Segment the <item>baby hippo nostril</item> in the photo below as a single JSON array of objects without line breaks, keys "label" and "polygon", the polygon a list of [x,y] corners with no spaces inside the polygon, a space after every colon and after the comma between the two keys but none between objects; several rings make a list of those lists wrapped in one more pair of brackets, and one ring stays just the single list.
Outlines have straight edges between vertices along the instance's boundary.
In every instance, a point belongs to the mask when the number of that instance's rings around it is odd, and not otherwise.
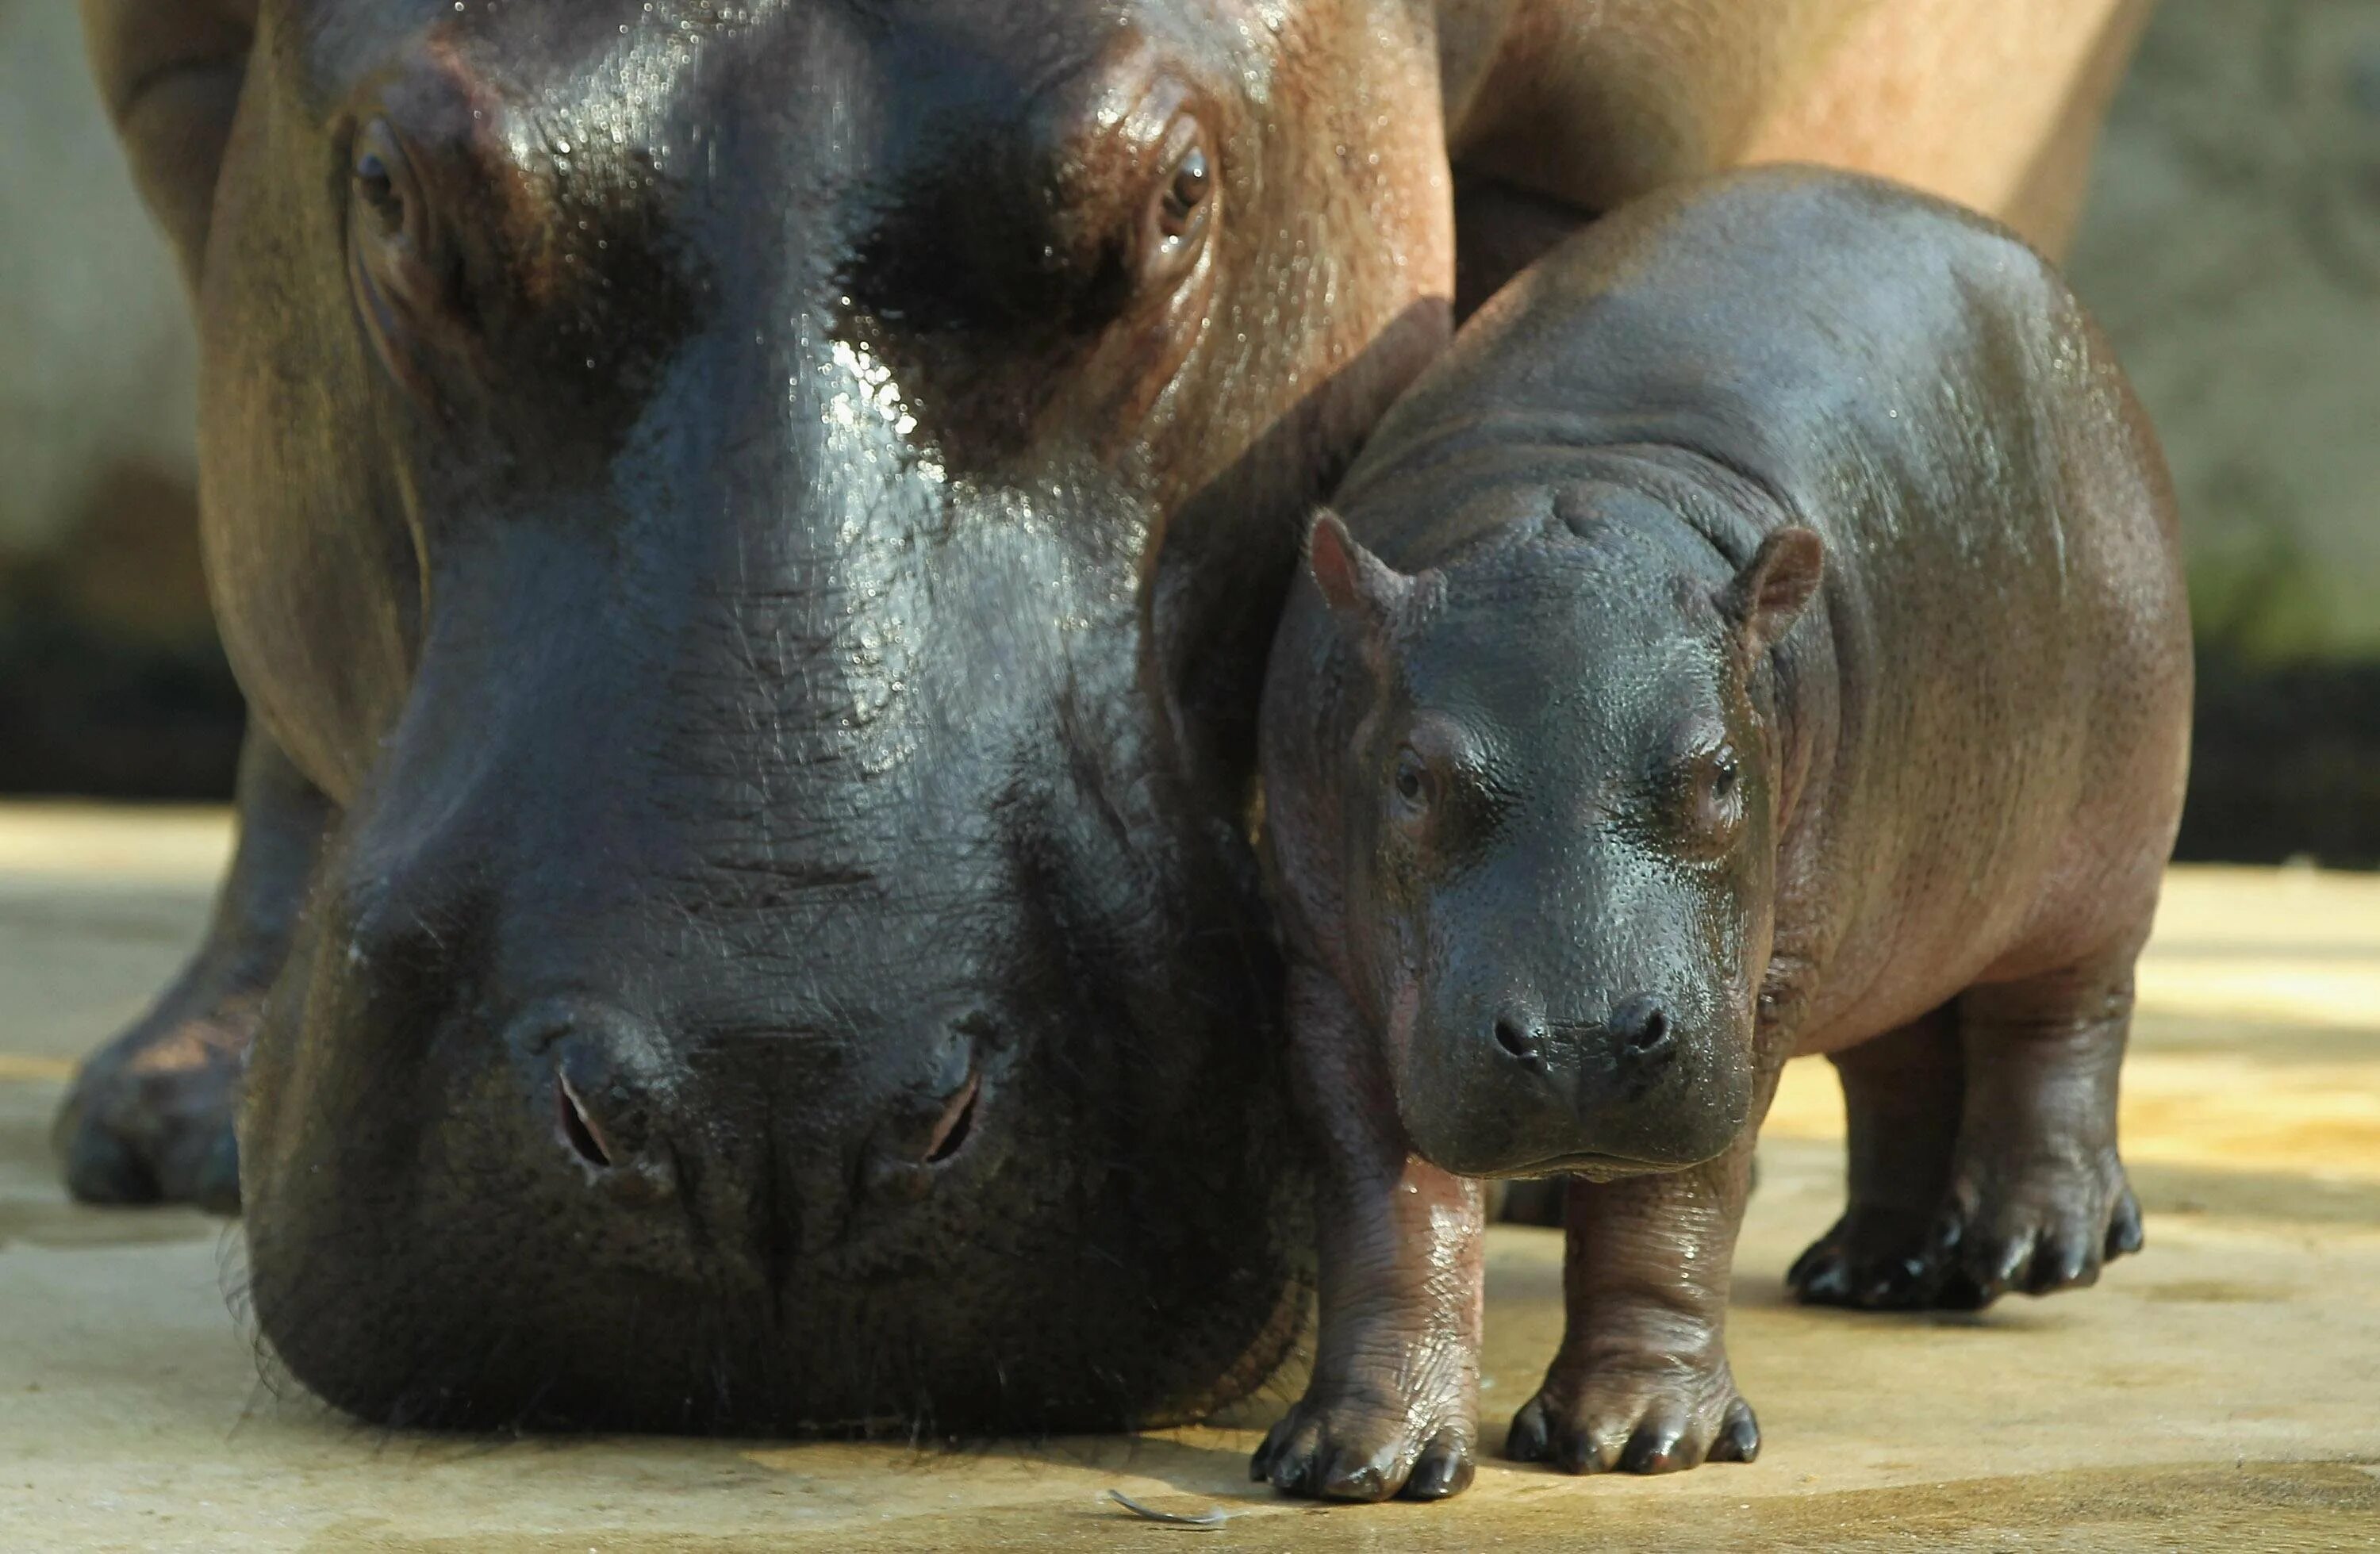
[{"label": "baby hippo nostril", "polygon": [[1517,1059],[1533,1063],[1541,1061],[1542,1031],[1538,1021],[1518,1012],[1509,1012],[1497,1019],[1494,1029],[1495,1039],[1500,1047]]},{"label": "baby hippo nostril", "polygon": [[1648,995],[1637,995],[1614,1007],[1608,1025],[1611,1034],[1625,1053],[1650,1055],[1666,1050],[1673,1042],[1670,1019],[1656,1000]]}]

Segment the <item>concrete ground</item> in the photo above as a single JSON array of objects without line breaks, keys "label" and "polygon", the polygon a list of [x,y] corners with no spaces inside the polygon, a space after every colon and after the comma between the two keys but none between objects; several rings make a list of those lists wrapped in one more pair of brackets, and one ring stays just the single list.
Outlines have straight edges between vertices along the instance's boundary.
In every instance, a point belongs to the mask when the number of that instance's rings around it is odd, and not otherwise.
[{"label": "concrete ground", "polygon": [[[2309,872],[2180,869],[2141,981],[2142,1011],[2125,1091],[2125,1151],[2148,1214],[2149,1247],[2091,1291],[1964,1317],[1858,1317],[1795,1309],[1780,1298],[1782,1270],[1839,1208],[1840,1110],[1824,1064],[1796,1063],[1764,1140],[1764,1179],[1739,1257],[1732,1354],[1767,1437],[1762,1460],[1659,1479],[1578,1479],[1493,1463],[1455,1503],[1318,1510],[1248,1485],[1245,1457],[1288,1394],[1285,1383],[1217,1428],[922,1452],[905,1448],[640,1439],[455,1439],[367,1431],[266,1385],[237,1311],[237,1236],[190,1212],[85,1212],[64,1201],[46,1153],[45,1127],[75,1055],[136,1014],[195,937],[226,838],[218,816],[0,807],[0,1549],[370,1549],[488,1554],[908,1548],[2150,1549],[2324,1550],[2380,1547],[2380,880]],[[1559,1329],[1559,1235],[1503,1228],[1492,1232],[1487,1407],[1491,1444],[1549,1355]],[[1102,1501],[1111,1487],[1172,1512],[1228,1511],[1219,1533],[1140,1524]]]}]

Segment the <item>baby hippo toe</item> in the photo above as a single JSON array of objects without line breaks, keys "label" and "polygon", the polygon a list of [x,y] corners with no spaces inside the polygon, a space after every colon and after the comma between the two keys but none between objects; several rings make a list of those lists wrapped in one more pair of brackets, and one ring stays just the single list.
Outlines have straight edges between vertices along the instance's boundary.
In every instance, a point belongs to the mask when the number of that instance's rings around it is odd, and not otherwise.
[{"label": "baby hippo toe", "polygon": [[1937,1304],[1948,1307],[1981,1308],[2005,1293],[2044,1294],[2095,1283],[2106,1260],[2138,1250],[2143,1243],[2139,1208],[2120,1165],[2112,1154],[2091,1169],[2043,1170],[2003,1183],[1965,1179],[1956,1184],[1935,1233],[1937,1254],[1944,1268]]},{"label": "baby hippo toe", "polygon": [[1618,1471],[1645,1475],[1681,1471],[1706,1462],[1752,1462],[1761,1446],[1758,1427],[1751,1406],[1740,1396],[1722,1362],[1716,1375],[1599,1374],[1572,1383],[1556,1372],[1513,1418],[1504,1453],[1515,1461],[1541,1462],[1573,1474]]},{"label": "baby hippo toe", "polygon": [[1402,1407],[1393,1400],[1369,1398],[1354,1392],[1325,1397],[1311,1392],[1271,1429],[1251,1462],[1251,1479],[1269,1482],[1282,1493],[1330,1499],[1376,1501],[1400,1496],[1415,1499],[1444,1499],[1465,1488],[1474,1478],[1474,1427],[1468,1419],[1435,1417]]},{"label": "baby hippo toe", "polygon": [[1929,1305],[1937,1281],[1937,1260],[1928,1223],[1923,1215],[1855,1208],[1801,1255],[1787,1274],[1788,1284],[1802,1303],[1870,1309],[1894,1309]]}]

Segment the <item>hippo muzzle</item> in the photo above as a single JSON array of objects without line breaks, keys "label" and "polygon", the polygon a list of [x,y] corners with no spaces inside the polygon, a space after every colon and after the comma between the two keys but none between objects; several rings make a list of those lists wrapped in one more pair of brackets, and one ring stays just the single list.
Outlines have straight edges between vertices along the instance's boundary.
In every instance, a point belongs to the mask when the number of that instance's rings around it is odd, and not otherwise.
[{"label": "hippo muzzle", "polygon": [[[1471,1177],[1578,1174],[1600,1178],[1695,1165],[1724,1152],[1746,1124],[1754,1094],[1750,999],[1706,967],[1722,952],[1694,902],[1634,880],[1619,886],[1555,838],[1539,838],[1541,856],[1510,864],[1428,903],[1432,948],[1420,958],[1411,1027],[1391,1034],[1398,1110],[1417,1151],[1439,1166]],[[1581,913],[1569,904],[1582,898],[1607,903],[1603,912]],[[1493,922],[1498,931],[1482,936],[1464,925]],[[1560,872],[1561,890],[1544,889],[1546,875]]]}]

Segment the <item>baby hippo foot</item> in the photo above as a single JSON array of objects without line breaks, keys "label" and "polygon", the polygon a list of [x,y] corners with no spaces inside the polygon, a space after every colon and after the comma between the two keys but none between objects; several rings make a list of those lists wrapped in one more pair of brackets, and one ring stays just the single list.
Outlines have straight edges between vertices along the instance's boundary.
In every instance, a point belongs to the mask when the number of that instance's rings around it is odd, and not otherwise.
[{"label": "baby hippo foot", "polygon": [[1518,1462],[1541,1462],[1573,1474],[1617,1471],[1646,1475],[1681,1471],[1708,1462],[1753,1462],[1760,1450],[1760,1434],[1753,1411],[1738,1391],[1722,1354],[1708,1362],[1682,1366],[1664,1354],[1626,1365],[1576,1366],[1558,1357],[1537,1394],[1519,1410],[1508,1433],[1504,1455]]},{"label": "baby hippo foot", "polygon": [[1935,1224],[1929,1216],[1901,1209],[1852,1206],[1826,1234],[1801,1254],[1787,1274],[1787,1283],[1803,1304],[1870,1309],[1907,1309],[1932,1305],[1940,1282],[1941,1265],[1936,1247]]},{"label": "baby hippo foot", "polygon": [[1456,1494],[1471,1483],[1475,1471],[1475,1409],[1454,1398],[1427,1401],[1400,1398],[1392,1386],[1325,1388],[1318,1382],[1269,1432],[1251,1462],[1251,1479],[1269,1482],[1284,1493],[1341,1500],[1377,1501],[1399,1496],[1413,1499],[1439,1499]]},{"label": "baby hippo foot", "polygon": [[261,1016],[261,996],[249,993],[206,997],[171,995],[150,1015],[86,1061],[54,1124],[53,1138],[72,1195],[85,1202],[108,1205],[188,1203],[215,1213],[237,1214],[239,1205],[238,1165],[234,1126],[238,1083],[246,1053]]},{"label": "baby hippo foot", "polygon": [[2140,1250],[2143,1243],[2140,1208],[2113,1148],[2087,1160],[2036,1160],[2011,1171],[1963,1166],[1956,1173],[1932,1243],[1941,1273],[1935,1305],[1954,1309],[1981,1309],[2007,1292],[2036,1295],[2094,1284],[2107,1260]]}]

